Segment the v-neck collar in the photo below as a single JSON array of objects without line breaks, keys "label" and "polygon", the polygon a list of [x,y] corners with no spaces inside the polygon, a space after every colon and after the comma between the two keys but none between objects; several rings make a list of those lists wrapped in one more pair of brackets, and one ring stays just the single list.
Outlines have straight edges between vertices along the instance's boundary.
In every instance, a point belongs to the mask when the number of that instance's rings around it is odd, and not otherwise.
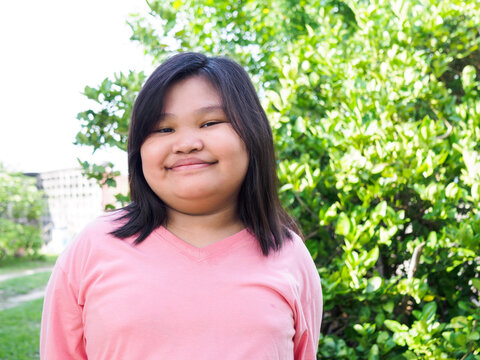
[{"label": "v-neck collar", "polygon": [[230,236],[203,247],[197,247],[179,238],[164,227],[162,225],[154,231],[154,235],[158,236],[172,245],[182,254],[194,260],[201,261],[214,256],[231,251],[248,242],[254,240],[254,238],[246,228]]}]

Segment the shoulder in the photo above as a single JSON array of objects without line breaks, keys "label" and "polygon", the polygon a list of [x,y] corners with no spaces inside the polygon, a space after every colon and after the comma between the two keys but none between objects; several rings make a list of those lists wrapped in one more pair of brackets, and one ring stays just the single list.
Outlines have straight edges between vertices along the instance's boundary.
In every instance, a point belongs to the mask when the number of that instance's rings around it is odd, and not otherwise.
[{"label": "shoulder", "polygon": [[121,226],[122,222],[121,218],[123,214],[122,210],[118,211],[106,213],[100,216],[86,225],[84,229],[77,235],[70,246],[74,248],[80,246],[93,246],[115,237],[110,233]]},{"label": "shoulder", "polygon": [[306,262],[314,265],[312,257],[307,248],[303,240],[299,235],[292,231],[290,231],[290,238],[285,238],[283,242],[282,247],[277,251],[279,256],[288,258],[289,261],[295,263],[300,263],[302,264]]},{"label": "shoulder", "polygon": [[88,257],[92,256],[92,252],[98,252],[99,249],[114,241],[121,241],[110,234],[113,231],[121,225],[122,210],[116,211],[107,213],[100,216],[86,225],[82,231],[71,241],[59,257],[57,263],[62,269],[76,263],[85,263]]},{"label": "shoulder", "polygon": [[295,280],[296,283],[302,287],[306,286],[309,287],[320,288],[320,277],[315,263],[302,238],[294,232],[291,232],[291,239],[285,239],[284,243],[277,256],[282,259],[281,262],[283,267],[288,270]]},{"label": "shoulder", "polygon": [[123,210],[118,210],[116,211],[108,212],[98,217],[86,225],[84,229],[78,234],[77,238],[83,238],[91,236],[100,236],[104,235],[106,236],[120,226],[124,221],[120,219],[125,214]]}]

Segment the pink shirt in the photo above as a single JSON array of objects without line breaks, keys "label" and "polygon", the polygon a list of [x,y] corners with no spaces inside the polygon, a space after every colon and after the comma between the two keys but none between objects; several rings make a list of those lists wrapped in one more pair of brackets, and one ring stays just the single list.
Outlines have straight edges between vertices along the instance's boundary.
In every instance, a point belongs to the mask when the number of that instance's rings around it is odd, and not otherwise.
[{"label": "pink shirt", "polygon": [[158,228],[140,245],[134,246],[131,240],[121,240],[107,234],[116,227],[111,214],[100,218],[86,228],[58,260],[48,286],[43,311],[40,354],[42,359],[52,360],[61,359],[171,360],[212,359],[232,360],[259,359],[316,359],[322,310],[322,299],[319,275],[311,257],[300,238],[295,235],[293,241],[286,241],[281,250],[266,257],[262,254],[257,241],[246,229],[227,238],[202,248],[197,248],[178,238],[163,227]]}]

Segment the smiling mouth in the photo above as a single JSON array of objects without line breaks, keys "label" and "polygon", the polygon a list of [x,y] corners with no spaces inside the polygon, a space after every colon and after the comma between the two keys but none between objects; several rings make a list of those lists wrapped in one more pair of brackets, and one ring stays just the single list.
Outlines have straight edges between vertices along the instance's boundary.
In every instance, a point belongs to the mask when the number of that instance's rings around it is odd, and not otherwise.
[{"label": "smiling mouth", "polygon": [[190,163],[186,162],[188,163],[183,163],[175,165],[171,167],[167,167],[167,170],[176,171],[183,171],[201,169],[208,167],[217,163],[218,162],[192,162]]}]

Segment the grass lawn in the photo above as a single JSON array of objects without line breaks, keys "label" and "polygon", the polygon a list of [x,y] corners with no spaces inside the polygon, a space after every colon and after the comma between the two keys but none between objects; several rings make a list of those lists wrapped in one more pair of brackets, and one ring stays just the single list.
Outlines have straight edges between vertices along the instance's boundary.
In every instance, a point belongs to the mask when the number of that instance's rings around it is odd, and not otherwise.
[{"label": "grass lawn", "polygon": [[36,268],[50,266],[54,264],[58,256],[43,255],[34,257],[16,258],[11,257],[4,259],[0,260],[0,274]]},{"label": "grass lawn", "polygon": [[43,299],[29,301],[10,309],[0,311],[0,360],[24,360],[39,359],[39,355],[38,351],[39,345],[39,336]]},{"label": "grass lawn", "polygon": [[[0,360],[24,360],[39,359],[39,337],[43,299],[38,299],[22,303],[12,308],[0,310]],[[28,293],[33,290],[45,286],[50,276],[50,271],[35,274],[22,276],[2,281],[0,281],[0,303],[4,302],[7,298],[18,295]],[[0,275],[37,268],[52,266],[56,260],[56,256],[35,256],[37,257],[15,258],[9,258],[0,260]]]},{"label": "grass lawn", "polygon": [[9,297],[10,297],[31,292],[33,290],[44,287],[47,283],[49,279],[51,272],[48,271],[30,275],[24,276],[3,281],[0,282],[0,302],[5,301]]}]

